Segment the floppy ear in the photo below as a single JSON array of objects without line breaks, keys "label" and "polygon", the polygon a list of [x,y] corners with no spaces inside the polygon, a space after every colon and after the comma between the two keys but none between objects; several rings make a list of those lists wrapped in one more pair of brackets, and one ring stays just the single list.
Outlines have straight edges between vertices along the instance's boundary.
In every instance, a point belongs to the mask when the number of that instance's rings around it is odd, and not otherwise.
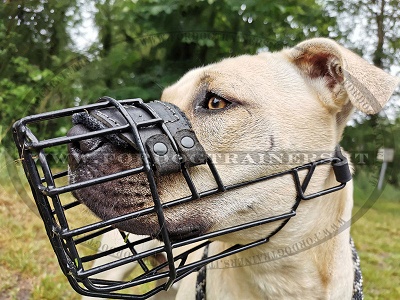
[{"label": "floppy ear", "polygon": [[330,110],[345,113],[339,119],[346,119],[352,110],[353,106],[365,113],[370,114],[375,114],[379,112],[388,100],[400,82],[399,78],[390,75],[378,68],[370,64],[359,56],[330,39],[322,38],[314,38],[301,43],[286,52],[290,59],[300,70],[305,75],[307,79],[317,91],[319,97]]}]

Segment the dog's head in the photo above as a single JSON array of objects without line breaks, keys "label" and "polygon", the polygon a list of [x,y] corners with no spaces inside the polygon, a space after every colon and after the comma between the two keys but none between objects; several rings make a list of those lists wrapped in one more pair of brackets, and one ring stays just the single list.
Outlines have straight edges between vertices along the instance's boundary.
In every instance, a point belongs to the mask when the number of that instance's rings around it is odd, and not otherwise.
[{"label": "dog's head", "polygon": [[[308,154],[308,160],[316,159],[320,153],[332,153],[335,146],[340,141],[342,133],[348,119],[355,108],[370,114],[379,112],[398,84],[397,79],[372,66],[352,52],[328,39],[314,39],[302,43],[293,48],[274,53],[263,53],[253,56],[247,55],[229,59],[190,71],[177,82],[163,91],[162,100],[176,105],[184,112],[206,152],[215,157],[218,172],[225,184],[234,184],[294,167],[288,160],[277,164],[283,153],[290,155],[299,152]],[[293,206],[295,195],[292,180],[289,176],[245,187],[241,189],[204,198],[164,210],[167,227],[172,236],[187,237],[249,221],[286,212]],[[142,173],[75,191],[74,195],[101,218],[108,219],[153,205],[146,175]],[[72,182],[78,182],[142,165],[140,155],[132,149],[119,147],[103,138],[94,138],[70,145],[70,177]],[[157,177],[157,184],[162,203],[190,194],[179,173]],[[153,215],[138,218],[121,223],[118,228],[134,233],[156,236],[159,231],[157,217]],[[200,191],[216,187],[206,166],[197,166],[190,169],[191,176]],[[320,189],[326,185],[331,171],[325,167],[313,180],[311,188]],[[82,125],[76,125],[68,135],[75,135],[90,131]],[[255,234],[250,238],[260,238]]]}]

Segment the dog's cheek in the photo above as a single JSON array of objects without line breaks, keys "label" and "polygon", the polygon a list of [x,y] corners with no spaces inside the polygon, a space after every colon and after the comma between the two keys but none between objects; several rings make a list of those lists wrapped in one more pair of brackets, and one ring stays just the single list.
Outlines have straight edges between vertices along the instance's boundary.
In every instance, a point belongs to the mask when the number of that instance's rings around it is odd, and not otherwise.
[{"label": "dog's cheek", "polygon": [[[291,179],[283,178],[278,179],[256,184],[226,193],[214,199],[209,199],[209,203],[212,203],[213,211],[211,212],[215,219],[210,231],[215,231],[234,226],[268,218],[290,212],[295,202],[296,193],[290,184]],[[236,232],[225,237],[224,240],[228,242],[232,242],[238,239],[249,242],[266,236],[279,226],[280,222],[274,222],[269,225],[258,227],[257,225],[257,230],[252,230],[240,232]]]}]

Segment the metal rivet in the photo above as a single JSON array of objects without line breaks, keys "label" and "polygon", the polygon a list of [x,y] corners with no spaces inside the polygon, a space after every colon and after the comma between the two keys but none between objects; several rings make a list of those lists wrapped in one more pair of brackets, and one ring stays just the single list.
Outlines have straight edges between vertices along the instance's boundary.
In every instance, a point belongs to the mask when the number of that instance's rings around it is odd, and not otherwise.
[{"label": "metal rivet", "polygon": [[162,142],[159,142],[155,143],[153,147],[153,151],[158,155],[161,156],[165,155],[168,151],[168,150],[167,146],[163,143]]},{"label": "metal rivet", "polygon": [[195,144],[194,140],[191,137],[187,136],[186,136],[181,139],[181,145],[184,147],[189,149],[192,148]]}]

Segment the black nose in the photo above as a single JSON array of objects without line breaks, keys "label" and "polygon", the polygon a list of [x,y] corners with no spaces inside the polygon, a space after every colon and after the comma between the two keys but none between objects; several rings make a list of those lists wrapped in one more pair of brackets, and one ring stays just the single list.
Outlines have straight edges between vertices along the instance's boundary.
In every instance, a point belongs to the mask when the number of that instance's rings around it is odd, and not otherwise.
[{"label": "black nose", "polygon": [[[96,137],[95,138],[91,138],[78,141],[69,144],[69,151],[71,152],[72,149],[76,151],[77,150],[81,153],[87,153],[92,152],[100,147],[101,147],[104,142],[103,138]],[[73,127],[68,131],[67,136],[71,137],[72,136],[81,135],[90,132],[87,128],[82,125],[78,124]]]}]

